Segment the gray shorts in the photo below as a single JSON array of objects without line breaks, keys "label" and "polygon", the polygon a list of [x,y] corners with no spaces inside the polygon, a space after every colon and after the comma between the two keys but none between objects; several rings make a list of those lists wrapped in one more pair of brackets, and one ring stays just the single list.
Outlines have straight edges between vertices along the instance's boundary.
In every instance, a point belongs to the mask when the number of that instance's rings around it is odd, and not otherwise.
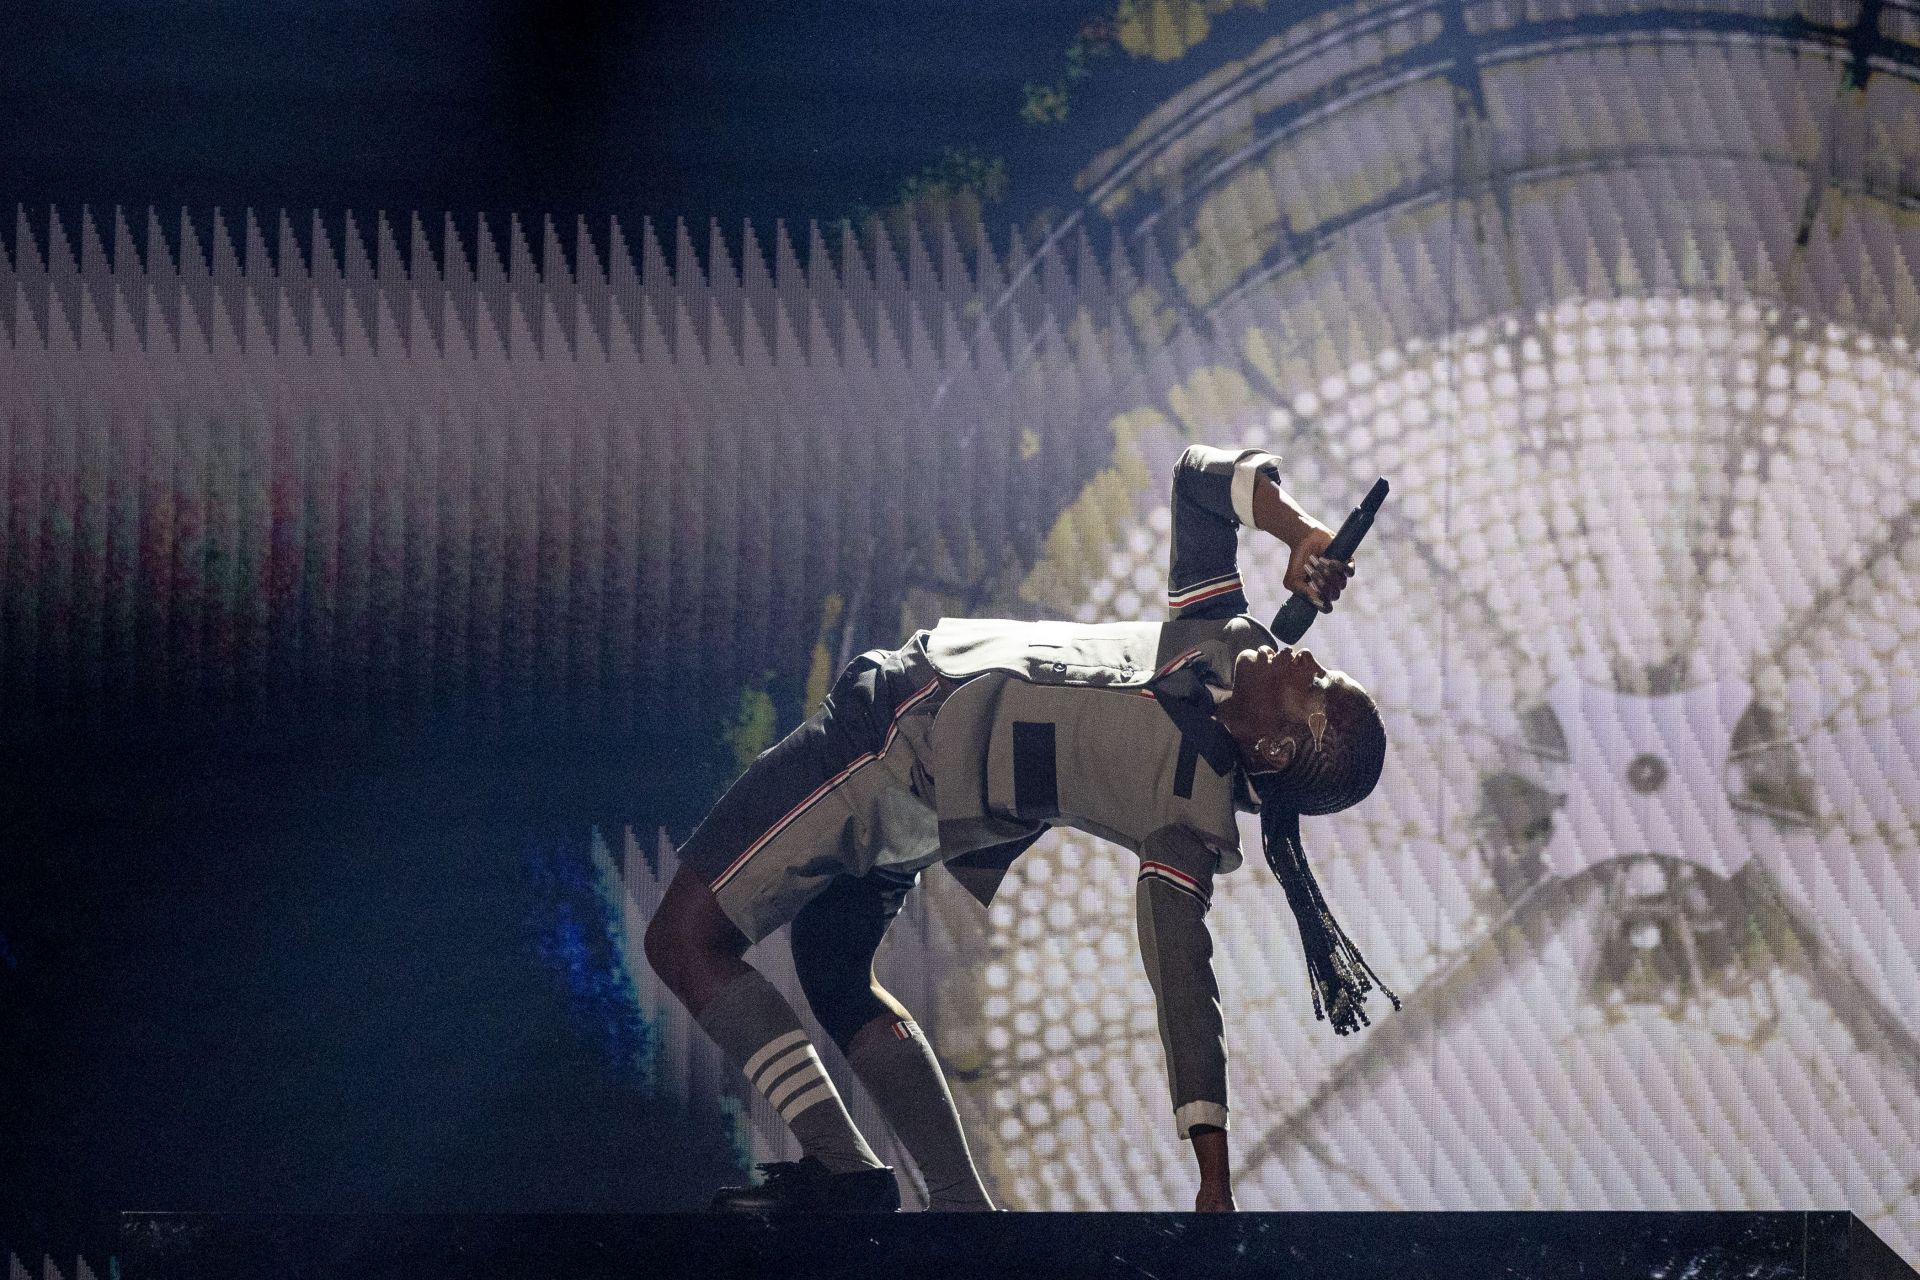
[{"label": "gray shorts", "polygon": [[680,861],[706,880],[724,912],[750,941],[756,942],[789,921],[837,877],[875,876],[909,885],[919,868],[938,860],[938,827],[924,761],[933,717],[948,688],[914,644],[899,650],[875,650],[859,655],[843,671],[820,710],[760,756],[728,790],[679,851]]}]

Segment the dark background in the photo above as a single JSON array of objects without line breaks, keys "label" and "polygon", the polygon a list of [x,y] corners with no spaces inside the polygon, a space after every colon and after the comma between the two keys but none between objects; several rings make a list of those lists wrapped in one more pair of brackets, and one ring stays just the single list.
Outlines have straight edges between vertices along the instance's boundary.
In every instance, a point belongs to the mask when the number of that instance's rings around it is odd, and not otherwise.
[{"label": "dark background", "polygon": [[[277,0],[162,4],[37,1],[9,8],[8,39],[0,48],[0,146],[7,197],[43,214],[45,204],[209,209],[306,210],[551,213],[565,227],[574,215],[684,217],[696,228],[717,217],[732,236],[743,221],[832,219],[894,201],[900,185],[956,147],[1007,160],[1011,188],[998,218],[1017,221],[1063,195],[1087,155],[1088,120],[1037,129],[1020,118],[1024,83],[1056,79],[1077,32],[1106,8],[1097,0],[979,0],[938,6],[857,0],[804,4],[631,4],[613,0],[395,0],[391,3]],[[1098,87],[1104,107],[1155,100],[1138,80]]]},{"label": "dark background", "polygon": [[[656,724],[638,739],[583,740],[564,731],[398,738],[370,732],[224,741],[217,727],[184,722],[65,732],[7,748],[0,770],[0,1194],[13,1246],[58,1240],[119,1209],[605,1210],[694,1207],[741,1162],[726,1133],[645,1088],[646,1028],[623,1023],[618,954],[586,866],[590,831],[658,823],[683,836],[736,767],[718,713],[710,724]],[[1022,84],[1051,78],[1095,3],[636,4],[421,0],[152,4],[146,1],[10,5],[0,46],[0,195],[43,229],[48,207],[144,210],[287,209],[299,227],[314,208],[337,227],[346,210],[586,215],[765,223],[837,218],[884,206],[953,147],[1005,160],[1011,186],[990,217],[1002,229],[1071,194],[1070,175],[1111,129],[1090,118],[1039,130],[1020,119]],[[1108,107],[1130,119],[1136,90],[1113,82]]]}]

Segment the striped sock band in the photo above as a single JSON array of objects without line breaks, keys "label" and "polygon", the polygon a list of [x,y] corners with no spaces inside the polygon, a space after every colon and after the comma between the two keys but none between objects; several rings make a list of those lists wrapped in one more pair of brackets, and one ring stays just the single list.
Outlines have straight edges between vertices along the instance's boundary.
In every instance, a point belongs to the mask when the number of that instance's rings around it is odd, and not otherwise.
[{"label": "striped sock band", "polygon": [[750,969],[722,990],[700,1013],[697,1020],[733,1062],[738,1063],[752,1087],[774,1107],[800,1143],[803,1153],[816,1158],[835,1173],[881,1165],[851,1120],[815,1049],[786,999],[756,971]]},{"label": "striped sock band", "polygon": [[747,1078],[790,1125],[804,1110],[830,1099],[838,1101],[839,1096],[825,1070],[817,1051],[802,1030],[795,1030],[775,1039],[752,1056],[744,1068]]}]

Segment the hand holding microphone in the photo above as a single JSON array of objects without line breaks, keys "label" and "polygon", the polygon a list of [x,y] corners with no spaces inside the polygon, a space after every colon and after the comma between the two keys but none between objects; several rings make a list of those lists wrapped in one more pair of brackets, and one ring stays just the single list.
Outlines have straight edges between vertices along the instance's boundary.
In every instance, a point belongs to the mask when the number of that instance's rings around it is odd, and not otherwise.
[{"label": "hand holding microphone", "polygon": [[1293,593],[1275,617],[1271,629],[1276,638],[1289,645],[1298,641],[1314,620],[1315,613],[1327,611],[1351,574],[1350,559],[1371,525],[1388,492],[1388,483],[1383,477],[1374,484],[1359,507],[1355,508],[1332,537],[1317,548],[1314,544],[1326,536],[1314,530],[1294,545],[1287,578]]}]

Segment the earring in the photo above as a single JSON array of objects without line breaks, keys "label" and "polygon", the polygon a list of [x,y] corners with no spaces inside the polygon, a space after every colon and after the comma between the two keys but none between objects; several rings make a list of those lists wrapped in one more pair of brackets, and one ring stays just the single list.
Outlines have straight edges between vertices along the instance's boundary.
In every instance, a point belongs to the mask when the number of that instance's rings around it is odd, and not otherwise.
[{"label": "earring", "polygon": [[1322,749],[1324,735],[1328,724],[1327,715],[1322,711],[1316,711],[1309,714],[1307,724],[1313,739],[1314,747],[1317,752]]}]

